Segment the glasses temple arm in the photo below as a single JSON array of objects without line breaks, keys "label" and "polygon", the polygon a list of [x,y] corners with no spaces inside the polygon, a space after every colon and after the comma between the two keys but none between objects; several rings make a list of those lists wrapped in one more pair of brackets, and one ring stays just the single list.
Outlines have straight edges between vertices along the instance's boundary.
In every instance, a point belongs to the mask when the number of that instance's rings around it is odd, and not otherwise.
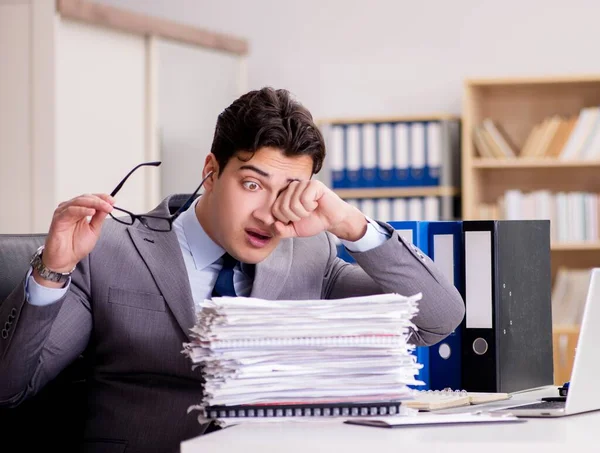
[{"label": "glasses temple arm", "polygon": [[173,220],[175,218],[182,212],[189,208],[196,195],[205,182],[213,173],[213,171],[210,171],[202,180],[199,185],[191,195],[186,201],[172,216]]},{"label": "glasses temple arm", "polygon": [[114,197],[119,191],[127,180],[131,175],[133,173],[139,168],[143,166],[160,166],[162,162],[158,161],[152,161],[154,162],[149,162],[141,163],[139,164],[130,171],[120,182],[116,187],[110,194],[111,197]]}]

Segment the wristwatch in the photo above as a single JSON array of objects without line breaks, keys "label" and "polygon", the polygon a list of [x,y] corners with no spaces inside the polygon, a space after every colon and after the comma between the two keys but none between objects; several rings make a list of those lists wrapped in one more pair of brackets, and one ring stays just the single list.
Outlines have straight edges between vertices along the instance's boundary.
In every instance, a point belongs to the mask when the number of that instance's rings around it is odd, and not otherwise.
[{"label": "wristwatch", "polygon": [[44,244],[37,249],[31,260],[30,264],[34,269],[38,271],[40,277],[46,280],[58,283],[65,283],[68,279],[75,269],[75,266],[70,272],[62,273],[53,271],[47,268],[44,264],[42,260],[42,255],[44,248]]}]

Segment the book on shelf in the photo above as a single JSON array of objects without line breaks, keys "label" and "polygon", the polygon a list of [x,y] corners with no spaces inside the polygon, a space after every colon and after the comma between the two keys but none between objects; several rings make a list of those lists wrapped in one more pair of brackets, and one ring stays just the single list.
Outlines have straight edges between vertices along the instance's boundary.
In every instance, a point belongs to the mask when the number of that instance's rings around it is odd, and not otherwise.
[{"label": "book on shelf", "polygon": [[481,157],[505,159],[517,157],[514,145],[510,141],[506,133],[497,123],[487,117],[482,123],[474,128],[473,137],[476,149],[480,153]]},{"label": "book on shelf", "polygon": [[479,218],[484,219],[520,220],[531,219],[549,219],[551,224],[551,238],[554,243],[565,243],[594,242],[600,240],[600,195],[595,193],[574,191],[570,192],[559,191],[554,193],[549,190],[535,190],[527,193],[517,189],[511,189],[504,192],[494,204],[485,203],[479,204]]},{"label": "book on shelf", "polygon": [[526,138],[519,153],[499,123],[489,118],[485,118],[481,123],[474,126],[472,137],[475,148],[480,157],[498,159],[508,159],[516,157],[525,159],[546,158],[552,158],[565,161],[572,160],[582,160],[587,161],[600,159],[600,108],[596,106],[583,107],[576,115],[553,114],[548,116],[541,121],[533,125]]},{"label": "book on shelf", "polygon": [[502,155],[507,158],[515,158],[517,153],[514,146],[510,141],[505,131],[501,127],[500,125],[488,118],[483,121],[483,128],[485,129],[487,137],[489,138],[493,146],[497,148],[496,154]]},{"label": "book on shelf", "polygon": [[554,325],[559,325],[576,326],[581,324],[591,273],[590,268],[568,268],[564,266],[560,266],[558,270],[552,290],[552,319]]}]

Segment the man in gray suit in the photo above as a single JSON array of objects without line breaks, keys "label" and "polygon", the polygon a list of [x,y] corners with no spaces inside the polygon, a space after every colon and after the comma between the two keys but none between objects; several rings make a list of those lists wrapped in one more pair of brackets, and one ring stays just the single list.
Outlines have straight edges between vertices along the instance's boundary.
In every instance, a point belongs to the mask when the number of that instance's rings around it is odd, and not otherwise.
[{"label": "man in gray suit", "polygon": [[[84,439],[84,451],[177,452],[181,441],[201,434],[203,429],[188,407],[201,401],[202,376],[181,352],[195,321],[195,304],[218,293],[269,299],[324,299],[392,292],[408,295],[423,293],[411,340],[418,345],[434,344],[453,332],[464,316],[464,304],[458,291],[420,250],[406,242],[389,225],[369,219],[312,176],[320,170],[325,154],[324,141],[309,112],[285,91],[267,88],[247,93],[222,112],[217,121],[212,148],[202,171],[204,190],[202,197],[170,196],[147,215],[134,215],[114,206],[115,199],[108,194],[83,195],[60,204],[54,214],[44,246],[33,258],[31,270],[0,307],[0,320],[14,314],[12,326],[0,340],[0,403],[14,407],[33,395],[84,352],[91,361],[88,377],[88,407]],[[359,266],[338,259],[334,236],[340,239]]]}]

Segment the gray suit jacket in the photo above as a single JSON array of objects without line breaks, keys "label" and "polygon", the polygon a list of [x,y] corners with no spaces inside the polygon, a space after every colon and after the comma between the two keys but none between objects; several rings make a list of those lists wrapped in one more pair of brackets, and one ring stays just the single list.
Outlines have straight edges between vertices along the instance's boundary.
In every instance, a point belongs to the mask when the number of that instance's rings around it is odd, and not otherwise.
[{"label": "gray suit jacket", "polygon": [[[0,319],[5,319],[14,307],[18,313],[8,339],[0,339],[0,404],[14,406],[34,394],[84,351],[91,360],[86,428],[86,451],[166,452],[177,451],[182,440],[199,435],[202,431],[195,412],[187,413],[187,408],[201,401],[202,376],[199,369],[192,370],[191,362],[181,351],[195,320],[191,290],[176,234],[153,232],[137,223],[129,227],[109,219],[104,224],[100,240],[90,255],[79,263],[66,296],[58,302],[44,307],[32,306],[25,301],[24,284],[19,285],[0,307]],[[418,328],[411,338],[417,344],[433,344],[444,338],[458,326],[464,316],[464,305],[458,290],[442,276],[431,260],[401,238],[386,224],[392,235],[391,239],[373,250],[353,254],[358,266],[339,260],[332,237],[325,233],[309,238],[283,240],[270,256],[256,266],[251,296],[266,299],[294,299],[337,298],[386,292],[396,292],[407,295],[422,292],[423,298],[414,321]],[[164,200],[152,213],[165,215],[181,202],[181,196],[173,196]]]}]

